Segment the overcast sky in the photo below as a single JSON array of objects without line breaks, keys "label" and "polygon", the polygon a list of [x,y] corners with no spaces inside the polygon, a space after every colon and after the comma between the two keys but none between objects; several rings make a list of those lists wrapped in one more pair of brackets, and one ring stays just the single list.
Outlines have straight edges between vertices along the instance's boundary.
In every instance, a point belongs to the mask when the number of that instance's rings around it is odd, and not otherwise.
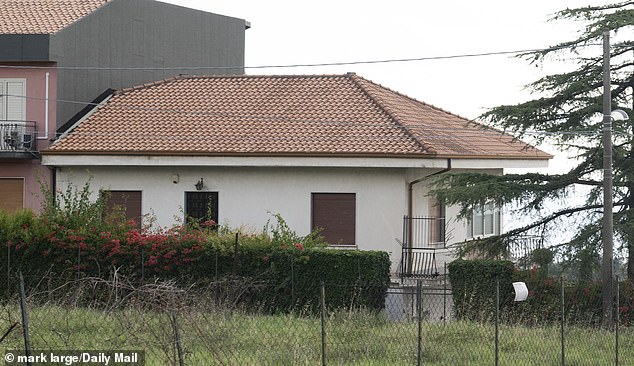
[{"label": "overcast sky", "polygon": [[[403,0],[382,1],[336,0],[304,1],[288,0],[162,0],[174,4],[248,20],[252,27],[246,31],[246,66],[306,64],[447,56],[544,48],[574,38],[580,25],[569,22],[548,22],[555,12],[569,7],[608,4],[606,0],[541,0],[523,1],[501,0],[445,0],[441,1]],[[507,55],[379,64],[265,69],[247,69],[247,74],[339,74],[351,72],[414,98],[468,118],[473,119],[488,109],[501,104],[516,104],[531,97],[523,86],[549,72],[561,70],[563,66],[536,67],[523,60]]]}]

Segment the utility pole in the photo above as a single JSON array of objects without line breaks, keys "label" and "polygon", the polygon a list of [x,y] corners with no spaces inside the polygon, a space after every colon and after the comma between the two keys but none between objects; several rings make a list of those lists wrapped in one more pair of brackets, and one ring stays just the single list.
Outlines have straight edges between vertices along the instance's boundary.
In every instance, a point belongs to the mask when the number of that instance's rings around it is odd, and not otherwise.
[{"label": "utility pole", "polygon": [[602,270],[602,301],[603,327],[611,329],[613,325],[613,292],[612,288],[613,266],[613,185],[612,158],[612,131],[611,98],[610,57],[610,50],[609,31],[604,31],[603,36],[603,146],[603,218],[602,239],[603,247]]}]

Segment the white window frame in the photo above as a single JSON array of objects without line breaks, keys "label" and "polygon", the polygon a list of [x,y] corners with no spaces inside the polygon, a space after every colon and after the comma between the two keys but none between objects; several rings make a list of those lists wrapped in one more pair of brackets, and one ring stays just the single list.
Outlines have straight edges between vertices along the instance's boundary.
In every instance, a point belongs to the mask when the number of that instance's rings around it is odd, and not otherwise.
[{"label": "white window frame", "polygon": [[[11,121],[26,121],[26,78],[0,78],[0,120]],[[8,90],[8,83],[21,83],[21,89],[17,97],[7,96]],[[17,104],[19,109],[19,116],[10,116],[16,118],[8,118],[9,108],[9,100]]]},{"label": "white window frame", "polygon": [[467,231],[467,236],[470,238],[476,238],[487,237],[501,234],[501,208],[490,203],[473,211],[472,217],[468,220]]}]

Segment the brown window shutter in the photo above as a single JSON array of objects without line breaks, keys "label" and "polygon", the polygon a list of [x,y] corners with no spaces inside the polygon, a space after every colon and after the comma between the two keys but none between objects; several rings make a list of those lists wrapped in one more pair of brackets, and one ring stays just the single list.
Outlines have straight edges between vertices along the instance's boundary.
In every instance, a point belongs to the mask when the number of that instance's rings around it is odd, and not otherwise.
[{"label": "brown window shutter", "polygon": [[115,210],[115,208],[124,210],[126,220],[133,220],[135,223],[137,228],[141,230],[142,218],[142,191],[107,191],[107,199],[106,206],[109,211]]},{"label": "brown window shutter", "polygon": [[0,210],[10,213],[16,212],[24,208],[24,179],[20,178],[2,178],[0,181]]},{"label": "brown window shutter", "polygon": [[312,229],[322,229],[321,233],[325,238],[328,243],[338,245],[355,245],[356,213],[356,195],[353,193],[312,193]]}]

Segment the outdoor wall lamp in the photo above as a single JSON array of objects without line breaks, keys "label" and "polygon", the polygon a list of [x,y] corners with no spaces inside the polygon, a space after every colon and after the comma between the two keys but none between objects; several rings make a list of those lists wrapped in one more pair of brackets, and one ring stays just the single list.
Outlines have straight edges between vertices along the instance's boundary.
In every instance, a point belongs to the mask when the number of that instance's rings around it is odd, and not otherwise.
[{"label": "outdoor wall lamp", "polygon": [[201,191],[203,188],[204,183],[203,182],[203,178],[201,177],[199,181],[195,184],[195,187],[197,191]]},{"label": "outdoor wall lamp", "polygon": [[178,184],[179,182],[179,178],[180,178],[178,173],[173,173],[171,177],[172,181],[174,184]]}]

